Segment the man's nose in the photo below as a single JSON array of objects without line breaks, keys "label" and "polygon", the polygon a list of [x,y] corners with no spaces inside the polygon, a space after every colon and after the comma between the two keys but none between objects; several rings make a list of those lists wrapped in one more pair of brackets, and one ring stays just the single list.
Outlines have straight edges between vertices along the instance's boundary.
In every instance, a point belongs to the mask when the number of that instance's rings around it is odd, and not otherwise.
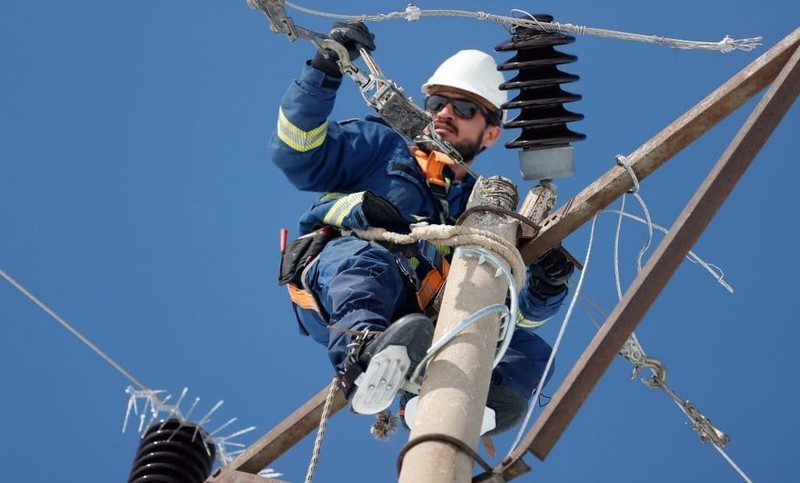
[{"label": "man's nose", "polygon": [[437,116],[444,118],[452,119],[456,117],[454,112],[452,103],[449,102],[437,112]]}]

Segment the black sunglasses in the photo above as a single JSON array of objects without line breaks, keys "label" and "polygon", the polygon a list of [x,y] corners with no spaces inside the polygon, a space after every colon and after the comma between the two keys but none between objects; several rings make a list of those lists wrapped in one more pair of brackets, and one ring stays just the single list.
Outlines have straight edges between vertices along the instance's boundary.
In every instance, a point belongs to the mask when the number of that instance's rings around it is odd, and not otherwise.
[{"label": "black sunglasses", "polygon": [[449,97],[439,94],[435,94],[426,97],[424,102],[425,110],[432,113],[436,113],[443,109],[448,104],[453,105],[453,111],[457,117],[468,120],[473,118],[479,110],[490,124],[498,124],[499,118],[496,113],[487,111],[484,107],[477,103],[467,99],[458,99]]}]

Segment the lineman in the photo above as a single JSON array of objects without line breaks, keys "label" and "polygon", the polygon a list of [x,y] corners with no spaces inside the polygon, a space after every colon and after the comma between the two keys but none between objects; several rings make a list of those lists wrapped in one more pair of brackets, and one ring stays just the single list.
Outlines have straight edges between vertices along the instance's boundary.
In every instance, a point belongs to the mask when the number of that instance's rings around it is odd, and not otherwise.
[{"label": "lineman", "polygon": [[[400,367],[400,382],[422,359],[431,342],[434,327],[426,314],[447,273],[449,252],[441,252],[425,241],[413,246],[398,246],[360,239],[346,230],[377,227],[408,234],[410,222],[453,223],[464,210],[475,180],[448,157],[426,145],[408,146],[406,140],[375,116],[340,122],[328,121],[342,77],[336,62],[318,52],[302,69],[299,78],[290,84],[280,103],[277,128],[270,140],[269,156],[297,189],[323,194],[299,220],[300,237],[282,252],[280,283],[287,283],[301,332],[326,346],[333,368],[342,375],[343,386],[356,412],[374,413],[390,405],[396,391],[375,407],[365,386],[355,383],[360,374],[368,379],[388,346],[405,346],[407,357]],[[487,403],[497,413],[494,434],[511,428],[524,417],[528,399],[542,376],[552,348],[531,330],[556,313],[567,293],[566,283],[574,268],[559,251],[551,251],[530,267],[526,283],[520,294],[520,309],[524,318],[519,322],[505,356],[493,372]],[[433,116],[436,133],[458,150],[466,163],[471,163],[476,155],[497,142],[501,134],[502,106],[508,96],[497,87],[504,81],[491,56],[476,50],[462,50],[445,61],[422,87],[425,110]],[[354,60],[360,48],[375,50],[374,37],[363,23],[336,23],[329,36],[345,46]]]}]

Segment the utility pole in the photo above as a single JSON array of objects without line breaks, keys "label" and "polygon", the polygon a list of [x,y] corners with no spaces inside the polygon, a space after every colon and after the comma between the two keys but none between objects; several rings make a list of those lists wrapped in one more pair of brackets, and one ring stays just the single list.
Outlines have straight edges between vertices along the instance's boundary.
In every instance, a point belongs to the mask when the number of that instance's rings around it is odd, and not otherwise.
[{"label": "utility pole", "polygon": [[[776,106],[789,107],[799,94],[800,32],[798,28],[630,155],[627,161],[641,181],[771,83],[775,85],[744,130],[724,157],[755,156],[755,152],[742,154],[742,146],[763,144],[764,139],[755,139],[747,132],[754,130],[767,137],[785,111]],[[494,343],[493,337],[497,332],[497,321],[488,318],[464,333],[430,364],[427,379],[422,389],[423,397],[412,429],[410,442],[443,434],[442,427],[460,431],[446,433],[473,448],[477,445],[480,420],[487,392],[491,363],[488,358]],[[474,481],[509,481],[530,471],[521,457],[529,451],[544,460],[606,367],[586,370],[597,364],[597,355],[607,349],[614,351],[633,327],[617,328],[618,318],[605,322],[601,341],[591,344],[548,406],[518,448],[491,471],[478,476]],[[541,194],[532,190],[520,212],[541,226],[541,231],[519,246],[525,263],[530,263],[577,229],[632,186],[631,176],[624,168],[614,167],[542,221],[538,203],[549,202],[532,198]],[[218,470],[205,483],[248,483],[276,481],[255,475],[309,434],[319,422],[328,389],[324,387],[318,394],[252,445],[233,462]],[[486,265],[479,266],[473,259],[464,260],[455,251],[435,338],[473,311],[501,299],[506,289],[505,280],[488,276]],[[469,481],[471,461],[448,443],[426,441],[409,448],[403,461],[400,483]],[[469,216],[464,225],[490,230],[512,240],[517,237],[506,217],[482,213]],[[499,203],[483,193],[484,183],[492,179],[477,183],[469,207],[494,206],[512,209],[516,202],[516,188],[513,203]],[[441,414],[454,409],[436,393],[469,398],[471,387],[473,403],[465,413]],[[467,358],[470,365],[460,367],[454,356],[465,351],[467,343],[475,348],[478,341],[485,345],[484,358]],[[331,409],[332,415],[347,404],[340,392]],[[629,303],[643,299],[634,289],[627,298]],[[624,330],[623,337],[608,345],[612,335]],[[446,465],[449,473],[433,471]],[[482,374],[471,376],[477,366]],[[583,378],[582,388],[573,381]],[[456,421],[444,421],[444,415]],[[618,307],[614,313],[625,312]]]},{"label": "utility pole", "polygon": [[[408,449],[403,459],[399,483],[466,483],[472,479],[472,461],[469,455],[448,440],[460,441],[475,450],[478,442],[499,331],[499,316],[495,314],[484,318],[463,331],[430,362],[420,395],[420,401],[412,424]],[[481,263],[476,256],[464,254],[460,249],[456,249],[450,269],[434,337],[434,343],[448,333],[452,328],[478,310],[492,304],[503,303],[507,295],[508,283],[504,278],[496,276],[497,268],[488,263]],[[504,177],[480,178],[466,208],[488,207],[514,211],[518,202],[516,186]],[[518,221],[496,212],[477,210],[468,216],[462,225],[490,231],[515,244],[518,230]]]}]

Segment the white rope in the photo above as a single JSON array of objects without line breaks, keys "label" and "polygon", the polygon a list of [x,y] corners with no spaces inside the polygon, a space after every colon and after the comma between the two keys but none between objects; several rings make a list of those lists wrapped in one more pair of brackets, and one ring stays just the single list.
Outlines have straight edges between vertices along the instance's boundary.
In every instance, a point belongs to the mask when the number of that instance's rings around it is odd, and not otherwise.
[{"label": "white rope", "polygon": [[457,225],[433,225],[425,223],[411,224],[411,233],[406,235],[390,232],[382,228],[372,228],[368,230],[352,230],[356,235],[365,240],[385,241],[398,244],[409,244],[424,240],[437,244],[449,246],[474,245],[490,250],[505,260],[511,266],[511,271],[518,286],[523,286],[527,268],[516,246],[508,240],[490,231]]},{"label": "white rope", "polygon": [[[653,237],[653,229],[652,222],[649,211],[645,202],[640,193],[640,183],[632,167],[627,161],[626,157],[622,155],[616,155],[617,164],[625,168],[628,172],[634,185],[632,189],[627,191],[638,201],[647,221],[648,237],[640,249],[637,258],[637,271],[642,271],[642,259],[652,243]],[[614,246],[615,254],[615,269],[618,265],[617,262],[618,258],[617,254],[619,237],[621,229],[621,225],[622,217],[620,216],[617,223],[617,229]],[[620,211],[624,211],[625,195],[623,193]],[[621,292],[619,288],[619,280],[617,280],[617,286],[619,298],[621,299]],[[618,278],[618,268],[615,272]]]},{"label": "white rope", "polygon": [[317,433],[314,444],[312,455],[305,479],[305,483],[311,483],[314,475],[321,451],[321,446],[324,438],[333,401],[338,388],[339,377],[337,374],[332,381],[323,408]]},{"label": "white rope", "polygon": [[552,348],[551,354],[547,362],[542,376],[536,388],[532,393],[529,402],[528,410],[515,439],[506,457],[510,457],[515,450],[522,438],[528,425],[536,406],[537,397],[541,392],[556,355],[563,339],[568,324],[570,320],[579,295],[581,291],[589,263],[593,246],[597,214],[592,219],[587,251],[580,277],[557,336]]},{"label": "white rope", "polygon": [[[751,51],[761,44],[762,36],[737,40],[727,35],[721,40],[716,42],[706,41],[693,41],[677,39],[653,35],[644,35],[556,22],[541,22],[534,19],[501,16],[479,11],[473,12],[460,10],[438,9],[424,10],[410,4],[404,11],[396,11],[385,14],[367,15],[350,15],[334,14],[306,8],[286,0],[285,5],[306,14],[346,21],[376,22],[397,19],[405,19],[409,21],[415,21],[422,17],[429,16],[439,16],[464,17],[497,22],[508,30],[520,26],[548,31],[566,32],[581,35],[588,35],[632,41],[665,45],[680,49],[693,49],[714,50],[726,53],[736,50]],[[515,8],[514,12],[529,14]]]},{"label": "white rope", "polygon": [[[639,193],[640,189],[640,183],[631,165],[627,162],[627,158],[622,155],[616,155],[617,164],[625,168],[631,177],[633,184],[633,188],[627,192],[633,195],[637,200],[646,216],[648,232],[648,238],[640,249],[637,258],[637,273],[641,271],[642,267],[642,258],[651,244],[653,237],[652,221],[645,202]],[[640,363],[646,356],[644,350],[639,341],[635,333],[633,331],[620,350],[620,354],[627,359],[634,363]],[[618,300],[622,301],[621,279],[619,267],[619,244],[623,217],[619,215],[617,221],[613,247],[613,258],[615,282]],[[623,193],[621,200],[620,212],[624,212],[626,197]]]}]

